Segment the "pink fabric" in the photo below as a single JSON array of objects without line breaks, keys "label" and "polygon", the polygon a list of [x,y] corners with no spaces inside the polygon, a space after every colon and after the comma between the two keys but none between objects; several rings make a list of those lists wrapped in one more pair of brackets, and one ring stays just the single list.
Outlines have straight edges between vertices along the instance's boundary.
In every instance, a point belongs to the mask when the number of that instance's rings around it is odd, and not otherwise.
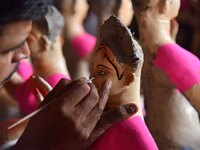
[{"label": "pink fabric", "polygon": [[[37,106],[36,99],[35,101],[35,96],[34,96],[30,87],[31,86],[28,80],[27,81],[20,85],[18,87],[15,92],[15,97],[19,105],[20,111],[25,115],[30,113],[34,111],[35,109],[36,111]],[[70,78],[65,76],[65,75],[60,74],[57,74],[50,76],[44,79],[53,87],[55,87],[55,86],[60,80],[60,79],[64,78],[68,79]]]},{"label": "pink fabric", "polygon": [[160,47],[157,52],[157,55],[154,61],[154,64],[158,67],[164,71],[169,78],[172,83],[175,84],[178,89],[183,92],[190,88],[194,85],[198,83],[200,83],[200,60],[194,55],[176,44],[167,44]]},{"label": "pink fabric", "polygon": [[158,150],[157,146],[156,146],[155,142],[152,137],[143,120],[138,116],[134,116],[124,121],[114,125],[107,130],[89,149],[90,150]]},{"label": "pink fabric", "polygon": [[71,45],[72,45],[76,53],[80,58],[84,58],[88,56],[94,49],[96,42],[96,38],[93,36],[87,33],[84,33],[84,34],[77,36],[70,41]]},{"label": "pink fabric", "polygon": [[[22,113],[22,114],[26,115],[32,112],[37,109],[37,104],[34,96],[32,93],[31,86],[28,79],[32,74],[33,73],[33,69],[30,63],[23,61],[24,62],[20,62],[20,66],[18,72],[26,81],[23,83],[19,85],[14,94],[17,101],[19,105],[20,110]],[[44,79],[53,87],[55,87],[55,86],[60,80],[62,78],[70,79],[70,77],[66,77],[65,75],[61,74],[56,74],[49,76]]]},{"label": "pink fabric", "polygon": [[17,71],[24,80],[27,80],[33,73],[33,69],[31,64],[26,60],[21,60],[23,61],[20,61],[18,70]]}]

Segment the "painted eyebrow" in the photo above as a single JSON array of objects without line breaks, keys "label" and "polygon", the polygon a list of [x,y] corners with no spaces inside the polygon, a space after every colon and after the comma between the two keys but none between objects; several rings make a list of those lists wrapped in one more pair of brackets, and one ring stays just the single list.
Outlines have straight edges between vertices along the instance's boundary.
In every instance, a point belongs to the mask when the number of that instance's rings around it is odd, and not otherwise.
[{"label": "painted eyebrow", "polygon": [[26,39],[18,45],[14,47],[3,51],[3,53],[5,53],[16,50],[16,49],[20,48],[25,44],[26,40]]},{"label": "painted eyebrow", "polygon": [[[112,62],[107,55],[106,51],[106,48],[102,46],[103,47],[98,48],[96,51],[96,53],[102,49],[104,49],[105,51],[105,53],[104,58],[108,58],[107,59],[114,68],[116,72],[116,74],[118,78],[118,80],[121,80],[124,74],[124,71],[120,76],[119,73],[116,67]],[[104,65],[104,67],[105,67],[105,66]],[[109,69],[110,69],[110,68],[109,67]]]},{"label": "painted eyebrow", "polygon": [[109,70],[113,70],[112,69],[101,64],[97,65],[97,67],[103,67]]},{"label": "painted eyebrow", "polygon": [[100,51],[102,49],[106,50],[106,48],[102,46],[96,50],[96,53]]},{"label": "painted eyebrow", "polygon": [[124,71],[120,76],[116,66],[114,65],[107,55],[106,56],[107,59],[114,68],[116,72],[118,79],[119,80],[121,80],[124,74]]}]

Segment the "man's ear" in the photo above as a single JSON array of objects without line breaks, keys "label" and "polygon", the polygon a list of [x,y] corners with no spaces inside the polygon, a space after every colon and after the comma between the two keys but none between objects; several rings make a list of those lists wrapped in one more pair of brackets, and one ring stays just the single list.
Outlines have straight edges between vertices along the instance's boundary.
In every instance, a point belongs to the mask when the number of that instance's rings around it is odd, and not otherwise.
[{"label": "man's ear", "polygon": [[133,81],[134,83],[135,78],[135,74],[132,73],[134,72],[127,70],[125,71],[124,72],[124,76],[123,74],[124,78],[123,76],[124,80],[123,78],[124,84],[125,86],[129,86]]}]

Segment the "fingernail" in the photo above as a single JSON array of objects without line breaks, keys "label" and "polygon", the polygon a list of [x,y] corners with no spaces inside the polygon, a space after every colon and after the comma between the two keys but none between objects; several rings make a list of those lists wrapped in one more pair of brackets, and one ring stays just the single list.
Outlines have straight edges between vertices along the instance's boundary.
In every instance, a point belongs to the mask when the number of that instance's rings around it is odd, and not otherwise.
[{"label": "fingernail", "polygon": [[131,114],[138,112],[137,111],[137,106],[135,104],[131,104],[126,107],[128,113]]}]

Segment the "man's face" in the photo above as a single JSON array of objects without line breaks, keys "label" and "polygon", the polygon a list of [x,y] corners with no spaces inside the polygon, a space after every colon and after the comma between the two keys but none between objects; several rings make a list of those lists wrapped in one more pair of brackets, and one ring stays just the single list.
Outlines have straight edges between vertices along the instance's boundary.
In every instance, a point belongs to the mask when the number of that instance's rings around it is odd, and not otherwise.
[{"label": "man's face", "polygon": [[98,90],[99,91],[102,87],[106,80],[110,79],[112,83],[112,87],[110,92],[110,96],[120,94],[120,93],[124,86],[124,78],[123,74],[125,70],[123,64],[119,64],[114,56],[112,52],[108,47],[104,46],[100,46],[95,53],[90,64],[90,69],[91,77],[94,77],[93,83],[94,83]]},{"label": "man's face", "polygon": [[29,50],[26,40],[28,36],[32,26],[32,22],[30,21],[17,21],[19,22],[15,22],[8,24],[7,24],[1,27],[2,28],[2,32],[0,34],[0,87],[9,79],[16,70],[19,61],[28,57],[30,53]]}]

